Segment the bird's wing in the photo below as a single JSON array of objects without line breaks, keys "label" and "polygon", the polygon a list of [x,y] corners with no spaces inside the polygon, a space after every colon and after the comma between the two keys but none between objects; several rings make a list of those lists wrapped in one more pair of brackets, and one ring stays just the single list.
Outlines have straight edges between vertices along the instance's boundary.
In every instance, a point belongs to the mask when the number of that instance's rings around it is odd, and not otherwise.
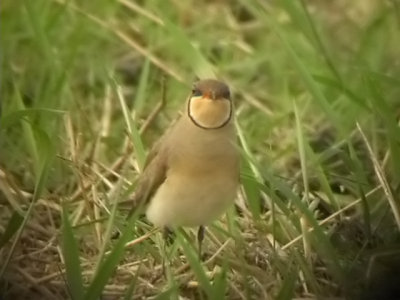
[{"label": "bird's wing", "polygon": [[167,142],[166,142],[177,124],[182,118],[181,113],[170,125],[163,135],[153,146],[146,159],[143,172],[140,176],[135,192],[134,196],[128,200],[130,206],[132,205],[127,217],[128,218],[135,212],[137,208],[146,206],[149,201],[159,187],[165,180],[167,176],[167,172],[169,167],[168,162],[168,155],[169,147]]},{"label": "bird's wing", "polygon": [[165,181],[168,167],[167,151],[169,151],[163,142],[165,135],[155,144],[149,153],[146,159],[143,172],[140,176],[134,195],[129,201],[131,203],[132,207],[128,215],[128,218],[135,212],[137,208],[145,206],[157,190],[160,185]]}]

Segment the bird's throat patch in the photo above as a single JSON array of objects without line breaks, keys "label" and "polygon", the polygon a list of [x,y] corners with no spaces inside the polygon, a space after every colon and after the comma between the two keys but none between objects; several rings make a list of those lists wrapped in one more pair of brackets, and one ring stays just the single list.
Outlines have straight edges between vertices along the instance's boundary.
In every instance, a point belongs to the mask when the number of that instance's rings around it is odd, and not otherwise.
[{"label": "bird's throat patch", "polygon": [[232,112],[231,101],[227,99],[222,99],[214,100],[200,96],[194,96],[189,99],[188,106],[188,114],[192,121],[198,126],[205,129],[215,129],[220,128],[227,124],[231,117]]}]

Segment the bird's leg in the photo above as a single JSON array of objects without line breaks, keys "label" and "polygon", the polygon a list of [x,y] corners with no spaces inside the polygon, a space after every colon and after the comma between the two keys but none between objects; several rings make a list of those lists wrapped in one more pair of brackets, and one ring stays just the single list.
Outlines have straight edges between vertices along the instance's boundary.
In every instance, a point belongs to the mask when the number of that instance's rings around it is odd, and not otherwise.
[{"label": "bird's leg", "polygon": [[198,249],[198,254],[201,261],[202,258],[202,243],[204,239],[205,234],[205,230],[204,226],[199,226],[198,233],[197,232]]},{"label": "bird's leg", "polygon": [[167,227],[165,227],[163,228],[163,232],[162,234],[164,242],[163,245],[163,249],[162,268],[162,272],[166,277],[165,262],[167,258],[167,246],[173,244],[175,236],[174,231]]},{"label": "bird's leg", "polygon": [[167,227],[164,227],[163,230],[163,238],[165,242],[165,244],[169,245],[173,244],[175,238],[175,234],[174,231]]}]

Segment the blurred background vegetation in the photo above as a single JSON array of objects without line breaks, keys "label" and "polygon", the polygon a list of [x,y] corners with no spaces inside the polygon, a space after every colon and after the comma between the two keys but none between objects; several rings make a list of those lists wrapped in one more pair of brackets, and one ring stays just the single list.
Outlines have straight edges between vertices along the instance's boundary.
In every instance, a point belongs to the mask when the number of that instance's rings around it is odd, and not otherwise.
[{"label": "blurred background vegetation", "polygon": [[[1,85],[0,156],[0,298],[85,299],[257,299],[399,299],[400,237],[400,133],[398,124],[400,87],[400,2],[396,0],[344,1],[303,0],[247,1],[243,0],[195,1],[186,0],[150,1],[109,0],[87,1],[46,0],[24,1],[3,0],[0,5]],[[144,220],[134,218],[125,226],[125,212],[115,204],[126,199],[133,190],[147,151],[181,109],[195,78],[216,77],[228,83],[233,91],[242,156],[241,189],[234,209],[207,229],[204,263],[197,260],[191,231],[179,232],[173,246],[165,248],[160,235]],[[120,232],[120,239],[111,239],[116,227]]]}]

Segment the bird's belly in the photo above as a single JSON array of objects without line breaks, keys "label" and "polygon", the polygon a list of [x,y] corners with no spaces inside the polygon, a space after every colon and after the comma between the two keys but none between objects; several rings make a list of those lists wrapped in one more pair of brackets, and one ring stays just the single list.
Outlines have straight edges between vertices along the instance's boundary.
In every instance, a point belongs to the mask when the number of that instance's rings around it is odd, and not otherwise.
[{"label": "bird's belly", "polygon": [[237,184],[236,180],[226,180],[226,178],[213,178],[211,181],[209,177],[201,178],[192,178],[181,176],[169,177],[159,188],[150,202],[146,212],[147,218],[154,224],[158,226],[167,226],[171,227],[178,226],[196,226],[205,225],[211,222],[222,214],[234,200],[236,194]]}]

